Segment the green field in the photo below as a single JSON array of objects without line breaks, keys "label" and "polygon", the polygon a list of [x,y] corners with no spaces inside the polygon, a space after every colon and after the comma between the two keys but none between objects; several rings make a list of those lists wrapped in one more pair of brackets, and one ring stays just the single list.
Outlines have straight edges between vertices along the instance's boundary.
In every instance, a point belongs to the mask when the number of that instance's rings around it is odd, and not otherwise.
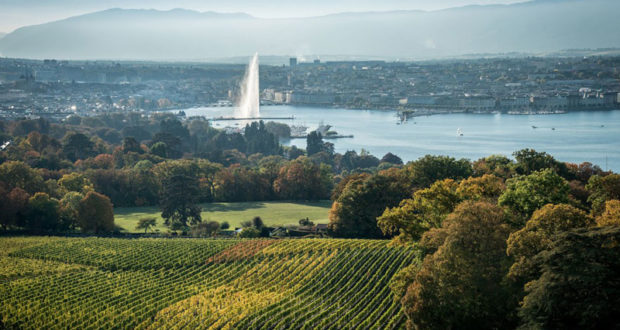
[{"label": "green field", "polygon": [[399,301],[394,298],[388,284],[398,270],[412,262],[417,257],[413,248],[392,246],[385,240],[301,239],[262,239],[248,240],[226,239],[146,239],[18,237],[0,239],[0,327],[27,329],[173,328],[178,329],[210,328],[255,329],[293,328],[316,329],[392,329],[404,327],[404,315]]},{"label": "green field", "polygon": [[[329,209],[331,206],[331,201],[319,201],[317,202],[250,202],[228,203],[216,203],[200,204],[203,210],[202,215],[203,220],[213,220],[221,223],[225,221],[229,223],[231,228],[240,227],[242,222],[249,220],[256,216],[260,216],[266,225],[271,226],[293,224],[297,224],[299,219],[307,217],[315,223],[327,223]],[[161,212],[158,207],[133,207],[129,208],[114,208],[115,224],[128,232],[139,232],[135,228],[139,219],[145,217],[155,217],[158,219],[156,228],[163,232],[167,231],[160,216]]]}]

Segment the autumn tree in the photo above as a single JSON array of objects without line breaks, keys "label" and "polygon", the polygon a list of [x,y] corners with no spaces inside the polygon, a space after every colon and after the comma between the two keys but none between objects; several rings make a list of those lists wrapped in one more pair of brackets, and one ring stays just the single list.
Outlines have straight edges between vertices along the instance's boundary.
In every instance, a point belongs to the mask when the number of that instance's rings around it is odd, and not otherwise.
[{"label": "autumn tree", "polygon": [[79,210],[79,223],[80,229],[84,232],[90,232],[99,233],[114,231],[114,220],[113,205],[108,197],[97,192],[91,191],[86,194],[84,198],[80,201]]},{"label": "autumn tree", "polygon": [[402,300],[403,307],[408,320],[408,328],[437,329],[496,329],[513,328],[515,324],[515,312],[518,303],[513,297],[513,288],[503,281],[510,265],[510,258],[505,255],[506,242],[510,229],[506,223],[503,209],[487,202],[475,202],[469,201],[461,204],[446,219],[441,230],[445,232],[443,241],[434,254],[426,256]]},{"label": "autumn tree", "polygon": [[30,197],[26,191],[18,187],[11,189],[13,190],[8,191],[0,184],[0,223],[4,229],[17,226],[22,226],[24,223],[28,202]]},{"label": "autumn tree", "polygon": [[275,193],[282,199],[289,200],[316,200],[329,198],[329,196],[333,183],[331,176],[331,168],[327,165],[321,164],[319,166],[306,157],[302,156],[288,163],[281,168],[277,178],[273,184]]},{"label": "autumn tree", "polygon": [[417,241],[424,232],[432,228],[439,228],[447,215],[451,213],[458,204],[466,200],[486,200],[494,203],[504,188],[503,180],[493,175],[487,175],[480,177],[471,177],[458,183],[451,179],[437,181],[428,188],[416,191],[412,198],[401,201],[398,207],[388,208],[378,219],[379,226],[385,234],[398,235],[399,242],[411,241]]},{"label": "autumn tree", "polygon": [[514,257],[514,264],[511,266],[509,276],[514,279],[521,285],[539,276],[539,268],[534,261],[534,256],[543,251],[549,248],[553,238],[558,233],[572,229],[590,226],[594,223],[593,219],[583,211],[567,204],[547,204],[535,212],[522,229],[511,234],[507,242],[507,255]]},{"label": "autumn tree", "polygon": [[65,190],[69,192],[73,191],[74,192],[78,192],[84,194],[90,191],[93,191],[93,185],[91,182],[84,174],[74,172],[67,174],[63,175],[58,181],[58,185]]},{"label": "autumn tree", "polygon": [[44,191],[45,188],[44,181],[39,172],[28,165],[20,161],[7,161],[7,162],[0,164],[0,181],[4,182],[8,190],[10,190],[17,187],[22,189],[31,194],[38,192]]},{"label": "autumn tree", "polygon": [[587,201],[590,202],[592,206],[592,213],[597,216],[603,212],[606,201],[614,199],[620,200],[620,174],[611,174],[606,176],[594,175],[589,179],[586,188],[590,194]]},{"label": "autumn tree", "polygon": [[596,224],[599,226],[620,225],[620,200],[610,200],[605,203],[604,210],[602,214],[596,218]]},{"label": "autumn tree", "polygon": [[514,162],[505,156],[501,155],[492,155],[487,157],[479,159],[473,163],[473,176],[481,176],[485,174],[492,174],[499,177],[506,179],[512,177],[514,173]]}]

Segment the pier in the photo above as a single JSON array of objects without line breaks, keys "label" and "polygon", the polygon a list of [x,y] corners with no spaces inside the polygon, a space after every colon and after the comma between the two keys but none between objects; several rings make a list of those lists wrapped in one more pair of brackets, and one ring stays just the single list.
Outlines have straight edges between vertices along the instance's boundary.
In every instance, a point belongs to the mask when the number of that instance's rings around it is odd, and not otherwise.
[{"label": "pier", "polygon": [[293,116],[290,116],[286,117],[235,117],[217,117],[208,119],[208,120],[213,121],[227,121],[246,120],[251,120],[255,121],[262,120],[293,120],[296,118]]}]

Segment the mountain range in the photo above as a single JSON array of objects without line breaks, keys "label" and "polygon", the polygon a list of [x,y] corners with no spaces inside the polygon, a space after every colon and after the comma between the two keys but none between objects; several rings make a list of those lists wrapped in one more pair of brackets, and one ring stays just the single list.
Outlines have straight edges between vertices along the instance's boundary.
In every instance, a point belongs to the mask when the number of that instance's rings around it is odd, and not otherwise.
[{"label": "mountain range", "polygon": [[201,60],[248,55],[258,52],[265,55],[301,57],[311,55],[369,58],[429,59],[476,53],[505,53],[509,52],[542,53],[565,49],[588,48],[608,48],[620,46],[620,0],[537,0],[529,2],[507,5],[470,6],[433,11],[352,12],[315,17],[270,19],[253,17],[243,13],[230,13],[200,12],[182,9],[166,11],[134,9],[111,9],[52,22],[19,28],[0,39],[0,55],[10,57],[37,58],[138,60]]}]

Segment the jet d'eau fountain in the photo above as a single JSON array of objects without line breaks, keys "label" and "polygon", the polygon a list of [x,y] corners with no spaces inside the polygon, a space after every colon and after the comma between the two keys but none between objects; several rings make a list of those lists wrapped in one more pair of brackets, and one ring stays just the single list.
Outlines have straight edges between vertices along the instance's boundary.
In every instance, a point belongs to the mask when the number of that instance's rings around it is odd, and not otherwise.
[{"label": "jet d'eau fountain", "polygon": [[237,118],[260,118],[259,79],[259,70],[258,53],[255,53],[248,65],[245,75],[240,87],[240,95],[239,102],[235,110],[234,116]]}]

